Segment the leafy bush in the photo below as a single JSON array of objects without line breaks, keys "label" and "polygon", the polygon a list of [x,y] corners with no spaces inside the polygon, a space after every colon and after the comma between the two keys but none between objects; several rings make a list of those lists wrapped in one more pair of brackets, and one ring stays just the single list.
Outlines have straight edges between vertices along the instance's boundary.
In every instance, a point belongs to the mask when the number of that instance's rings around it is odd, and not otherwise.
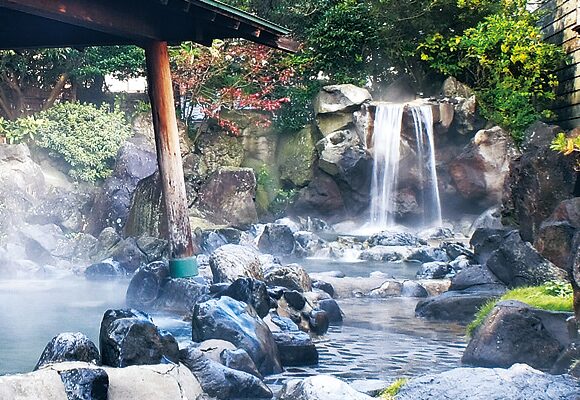
[{"label": "leafy bush", "polygon": [[1,118],[0,119],[0,135],[5,136],[9,144],[27,143],[32,141],[39,130],[47,125],[48,121],[42,118],[36,118],[32,116],[28,116],[19,118],[13,121],[7,121]]},{"label": "leafy bush", "polygon": [[106,178],[111,172],[111,167],[118,150],[123,143],[131,134],[131,130],[122,113],[116,110],[111,112],[105,104],[99,107],[90,104],[70,103],[63,103],[37,115],[34,120],[44,121],[40,126],[34,141],[37,146],[47,149],[51,155],[61,158],[70,165],[69,175],[75,179],[91,182]]},{"label": "leafy bush", "polygon": [[560,152],[565,155],[569,155],[576,154],[577,159],[576,168],[577,171],[580,171],[580,136],[572,137],[567,137],[565,133],[559,133],[553,141],[551,145],[552,150]]},{"label": "leafy bush", "polygon": [[573,290],[569,283],[563,282],[551,281],[540,286],[532,287],[523,287],[510,290],[498,299],[489,301],[482,306],[476,314],[474,320],[467,327],[467,334],[471,336],[476,329],[481,325],[498,302],[505,300],[517,300],[536,308],[554,311],[573,311]]},{"label": "leafy bush", "polygon": [[554,89],[559,82],[553,72],[564,62],[564,53],[559,47],[542,41],[535,17],[526,10],[524,2],[511,2],[502,11],[486,18],[475,27],[465,30],[462,35],[447,38],[440,34],[432,35],[419,46],[421,58],[443,74],[452,75],[469,84],[474,86],[479,95],[484,116],[510,131],[517,142],[522,141],[524,130],[533,122],[538,119],[551,117],[551,113],[545,109],[555,97]]}]

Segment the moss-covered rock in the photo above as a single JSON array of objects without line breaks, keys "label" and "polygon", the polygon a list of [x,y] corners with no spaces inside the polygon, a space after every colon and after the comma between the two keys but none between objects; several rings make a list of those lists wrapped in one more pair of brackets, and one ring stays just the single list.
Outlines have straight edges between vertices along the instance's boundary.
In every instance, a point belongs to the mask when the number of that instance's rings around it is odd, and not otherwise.
[{"label": "moss-covered rock", "polygon": [[226,135],[221,131],[216,133],[207,133],[200,136],[196,143],[196,149],[198,153],[202,154],[204,163],[207,167],[207,172],[211,173],[215,171],[220,167],[240,167],[244,159],[244,149],[241,138]]},{"label": "moss-covered rock", "polygon": [[312,180],[312,167],[315,160],[315,146],[316,140],[314,131],[311,127],[307,127],[294,134],[281,137],[278,147],[279,148],[278,155],[280,178],[283,184],[296,187],[305,187]]}]

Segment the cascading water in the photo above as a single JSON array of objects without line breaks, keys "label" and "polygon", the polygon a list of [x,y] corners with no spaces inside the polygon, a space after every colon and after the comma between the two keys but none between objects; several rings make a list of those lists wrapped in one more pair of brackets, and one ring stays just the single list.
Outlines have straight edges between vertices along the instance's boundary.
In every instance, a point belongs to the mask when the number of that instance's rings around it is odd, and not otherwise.
[{"label": "cascading water", "polygon": [[395,226],[396,199],[399,170],[401,134],[403,114],[405,107],[409,107],[414,121],[418,172],[419,180],[423,185],[421,193],[423,209],[423,225],[428,226],[438,226],[442,225],[441,208],[435,162],[435,157],[432,110],[429,105],[417,106],[398,104],[381,104],[377,106],[374,124],[373,145],[374,161],[371,188],[370,226],[377,229],[386,229]]}]

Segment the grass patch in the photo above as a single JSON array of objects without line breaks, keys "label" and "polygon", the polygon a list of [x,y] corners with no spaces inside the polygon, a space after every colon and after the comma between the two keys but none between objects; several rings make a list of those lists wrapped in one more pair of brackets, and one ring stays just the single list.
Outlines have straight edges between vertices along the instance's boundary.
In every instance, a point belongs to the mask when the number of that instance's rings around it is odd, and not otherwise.
[{"label": "grass patch", "polygon": [[554,311],[573,311],[573,294],[571,285],[569,283],[557,282],[548,282],[540,286],[516,288],[508,291],[498,299],[489,301],[482,306],[475,315],[475,319],[468,325],[466,329],[469,336],[480,326],[497,303],[504,300],[517,300],[539,309]]},{"label": "grass patch", "polygon": [[409,380],[406,378],[399,378],[396,380],[380,394],[380,398],[384,400],[394,400],[396,395],[407,382]]}]

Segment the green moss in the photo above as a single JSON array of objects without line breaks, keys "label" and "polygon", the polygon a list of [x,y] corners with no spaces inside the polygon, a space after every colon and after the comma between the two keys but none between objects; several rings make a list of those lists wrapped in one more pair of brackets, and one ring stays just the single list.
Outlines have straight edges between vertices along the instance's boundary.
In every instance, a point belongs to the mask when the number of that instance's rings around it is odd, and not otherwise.
[{"label": "green moss", "polygon": [[571,285],[567,283],[557,282],[548,282],[540,286],[516,288],[508,291],[503,296],[498,299],[489,301],[482,306],[476,314],[474,319],[467,327],[467,333],[470,337],[476,329],[481,325],[498,302],[505,300],[517,300],[536,308],[552,311],[573,311],[573,297]]},{"label": "green moss", "polygon": [[403,386],[408,382],[408,378],[400,378],[396,380],[380,394],[380,398],[386,400],[394,400],[396,395],[397,395]]}]

